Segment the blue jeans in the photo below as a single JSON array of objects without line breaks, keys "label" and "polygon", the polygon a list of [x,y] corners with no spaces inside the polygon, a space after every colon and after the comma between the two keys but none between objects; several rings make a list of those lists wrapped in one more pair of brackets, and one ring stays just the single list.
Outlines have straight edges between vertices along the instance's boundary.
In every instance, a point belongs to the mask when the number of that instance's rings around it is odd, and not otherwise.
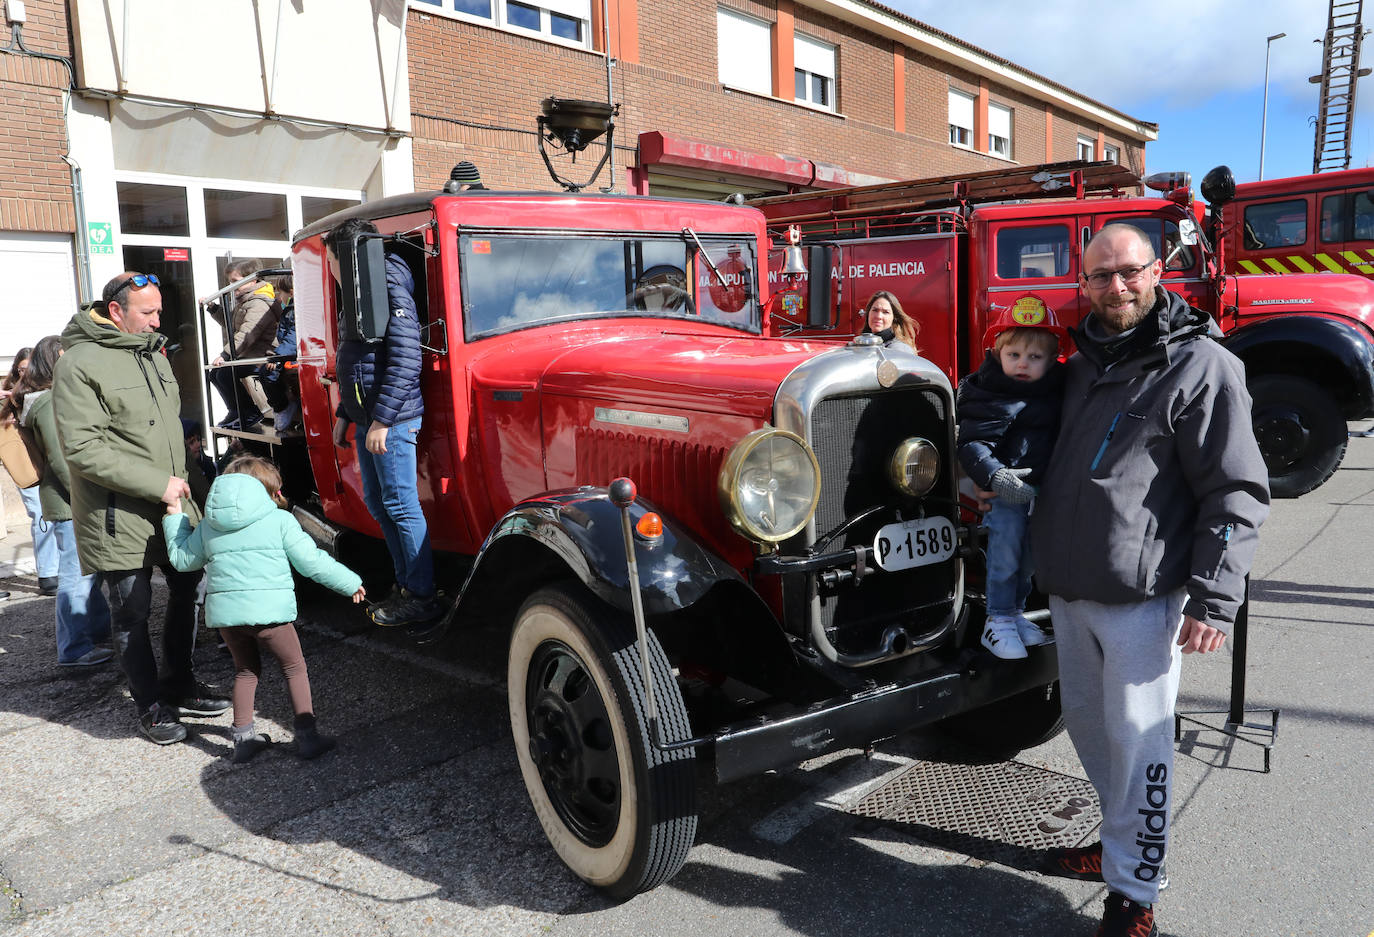
[{"label": "blue jeans", "polygon": [[379,524],[392,559],[397,583],[418,596],[429,597],[435,593],[431,547],[426,522],[418,500],[416,443],[422,421],[419,417],[393,425],[388,429],[385,453],[375,454],[368,451],[365,444],[366,426],[355,427],[355,441],[365,502],[372,516]]},{"label": "blue jeans", "polygon": [[56,597],[56,633],[59,662],[73,662],[92,650],[95,644],[108,640],[111,636],[110,611],[96,574],[82,576],[72,520],[52,522],[60,559],[58,591]]},{"label": "blue jeans", "polygon": [[35,485],[19,490],[25,509],[31,520],[32,543],[37,577],[51,578],[59,576],[59,550],[52,524],[43,520],[40,498],[40,485]]},{"label": "blue jeans", "polygon": [[1030,592],[1033,566],[1027,530],[1031,504],[1011,504],[999,498],[993,500],[991,508],[984,516],[983,523],[988,531],[987,556],[986,606],[988,617],[1012,617],[1023,611]]}]

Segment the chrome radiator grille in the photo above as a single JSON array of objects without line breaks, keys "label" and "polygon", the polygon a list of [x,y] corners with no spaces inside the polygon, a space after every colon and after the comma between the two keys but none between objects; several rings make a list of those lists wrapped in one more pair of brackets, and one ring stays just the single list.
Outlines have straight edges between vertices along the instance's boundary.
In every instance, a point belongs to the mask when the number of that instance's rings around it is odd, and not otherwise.
[{"label": "chrome radiator grille", "polygon": [[[940,478],[925,505],[928,514],[954,515],[949,496],[954,465],[948,439],[948,406],[941,392],[929,387],[907,387],[879,393],[833,397],[822,400],[812,410],[810,428],[812,443],[821,467],[823,489],[815,517],[816,537],[824,538],[850,519],[873,507],[882,508],[828,544],[823,542],[813,545],[826,553],[855,545],[871,546],[880,526],[898,519],[899,510],[906,519],[917,515],[921,505],[897,492],[887,477],[887,462],[901,440],[922,435],[941,450]],[[877,570],[857,587],[843,585],[829,593],[814,583],[810,585],[819,591],[821,620],[833,644],[843,652],[861,654],[871,649],[888,626],[901,625],[913,636],[929,630],[945,616],[953,600],[954,580],[950,562],[892,573]]]}]

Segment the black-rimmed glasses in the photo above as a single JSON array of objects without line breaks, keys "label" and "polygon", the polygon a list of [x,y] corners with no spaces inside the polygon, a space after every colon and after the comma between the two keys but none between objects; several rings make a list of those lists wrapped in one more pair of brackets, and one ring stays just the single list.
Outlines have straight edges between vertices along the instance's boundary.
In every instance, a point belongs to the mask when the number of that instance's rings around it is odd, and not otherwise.
[{"label": "black-rimmed glasses", "polygon": [[1129,284],[1139,280],[1145,272],[1152,264],[1130,266],[1108,271],[1103,271],[1084,275],[1084,278],[1091,287],[1100,289],[1109,286],[1115,277],[1120,277],[1124,283]]}]

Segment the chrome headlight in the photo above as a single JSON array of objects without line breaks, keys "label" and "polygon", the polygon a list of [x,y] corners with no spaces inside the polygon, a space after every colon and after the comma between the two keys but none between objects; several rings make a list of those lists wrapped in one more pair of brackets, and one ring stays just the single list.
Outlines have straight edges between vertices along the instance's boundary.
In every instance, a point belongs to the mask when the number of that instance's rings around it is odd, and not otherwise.
[{"label": "chrome headlight", "polygon": [[933,486],[938,476],[940,464],[939,450],[925,438],[914,437],[905,440],[896,448],[888,464],[889,477],[897,491],[917,498],[927,493]]},{"label": "chrome headlight", "polygon": [[803,439],[792,433],[767,427],[749,433],[735,445],[725,459],[718,480],[718,491],[722,507],[733,526],[746,537],[761,542],[776,543],[794,535],[804,527],[815,511],[820,496],[820,471],[816,456]]}]

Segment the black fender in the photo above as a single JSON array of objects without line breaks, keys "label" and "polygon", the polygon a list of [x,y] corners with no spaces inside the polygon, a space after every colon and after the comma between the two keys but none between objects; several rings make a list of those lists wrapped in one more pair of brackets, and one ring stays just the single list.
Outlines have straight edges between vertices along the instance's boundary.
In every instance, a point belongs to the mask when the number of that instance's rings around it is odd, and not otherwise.
[{"label": "black fender", "polygon": [[1222,340],[1222,345],[1246,363],[1248,377],[1264,374],[1288,374],[1308,379],[1328,390],[1340,404],[1347,421],[1374,416],[1374,342],[1368,332],[1351,322],[1314,315],[1288,315],[1264,320],[1232,330]]},{"label": "black fender", "polygon": [[[509,588],[512,579],[531,572],[527,564],[547,564],[551,558],[557,561],[541,573],[555,576],[560,566],[577,578],[597,597],[628,614],[632,609],[620,508],[612,502],[606,488],[582,487],[550,492],[518,503],[501,518],[482,546],[467,577],[455,609],[461,613],[469,599],[476,601],[488,587]],[[632,524],[648,512],[658,513],[663,520],[663,536],[651,540],[634,535],[643,606],[648,618],[688,609],[720,583],[731,582],[749,587],[734,568],[698,542],[686,531],[641,497],[628,508]],[[511,570],[511,563],[525,564],[523,569]],[[534,544],[543,550],[527,549]]]}]

